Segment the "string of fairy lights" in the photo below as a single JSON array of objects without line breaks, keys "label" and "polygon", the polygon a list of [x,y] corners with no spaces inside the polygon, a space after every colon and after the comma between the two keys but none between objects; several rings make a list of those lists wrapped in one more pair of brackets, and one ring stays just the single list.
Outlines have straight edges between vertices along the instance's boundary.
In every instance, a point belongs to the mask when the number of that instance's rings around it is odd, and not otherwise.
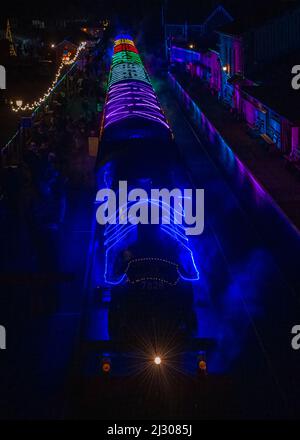
[{"label": "string of fairy lights", "polygon": [[44,103],[53,91],[58,83],[60,79],[61,74],[63,70],[66,65],[70,65],[76,62],[79,56],[86,46],[86,42],[82,42],[78,47],[76,52],[72,58],[68,60],[63,59],[60,64],[53,81],[51,85],[42,97],[30,104],[28,103],[24,105],[21,100],[17,100],[15,105],[13,101],[10,102],[11,108],[13,112],[28,111],[33,111],[43,103]]}]

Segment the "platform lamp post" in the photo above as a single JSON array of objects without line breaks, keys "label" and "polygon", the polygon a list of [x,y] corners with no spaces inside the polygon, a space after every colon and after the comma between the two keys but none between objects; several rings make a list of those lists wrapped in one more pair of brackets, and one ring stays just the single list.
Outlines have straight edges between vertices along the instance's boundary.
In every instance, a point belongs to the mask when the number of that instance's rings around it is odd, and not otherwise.
[{"label": "platform lamp post", "polygon": [[[18,163],[20,161],[22,157],[23,141],[23,137],[22,120],[20,120],[18,126],[19,124],[19,138],[16,144],[16,150],[14,147],[14,155],[16,154]],[[23,100],[19,99],[16,100],[16,105],[18,108],[22,107],[23,103]]]},{"label": "platform lamp post", "polygon": [[[26,143],[26,136],[28,132],[32,125],[32,117],[30,116],[31,117],[25,116],[27,117],[21,117],[21,119],[19,125],[19,137],[20,135],[19,144],[18,159],[21,160]],[[23,103],[24,102],[20,99],[16,100],[16,102],[17,107],[22,107]]]}]

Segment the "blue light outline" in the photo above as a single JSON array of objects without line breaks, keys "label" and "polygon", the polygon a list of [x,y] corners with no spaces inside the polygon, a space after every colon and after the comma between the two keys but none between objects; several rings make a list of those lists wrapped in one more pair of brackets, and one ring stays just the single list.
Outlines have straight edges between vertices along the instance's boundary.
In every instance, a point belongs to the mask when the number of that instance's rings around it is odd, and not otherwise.
[{"label": "blue light outline", "polygon": [[[110,233],[109,228],[113,227],[113,232],[104,243],[104,247],[111,243],[109,247],[106,249],[105,258],[105,264],[104,279],[107,284],[118,285],[122,284],[127,276],[126,272],[116,281],[108,280],[107,272],[108,266],[108,256],[110,251],[131,232],[136,229],[138,225],[116,223],[112,225],[110,223],[106,228],[104,234],[106,236]],[[180,224],[171,223],[169,224],[160,224],[161,230],[179,243],[189,253],[196,276],[197,277],[185,277],[179,269],[177,269],[178,274],[182,280],[190,282],[197,281],[200,279],[200,274],[196,265],[192,249],[183,242],[184,239],[189,244],[189,239],[180,232],[178,231],[186,229]],[[174,212],[178,212],[183,217],[182,213],[180,213],[171,206],[159,199],[141,199],[136,203],[141,204],[155,204],[163,209],[163,205],[166,205],[170,210],[170,221],[175,218],[174,216]],[[129,201],[121,207],[122,210],[125,205],[128,213],[128,206],[134,202]],[[118,220],[120,208],[116,212],[116,217]]]}]

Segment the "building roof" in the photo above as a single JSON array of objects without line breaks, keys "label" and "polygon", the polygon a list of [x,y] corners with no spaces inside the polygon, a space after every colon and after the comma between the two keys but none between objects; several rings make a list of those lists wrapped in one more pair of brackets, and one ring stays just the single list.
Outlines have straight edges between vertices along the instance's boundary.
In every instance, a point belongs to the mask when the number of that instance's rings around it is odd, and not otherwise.
[{"label": "building roof", "polygon": [[240,2],[234,2],[228,9],[230,13],[234,18],[234,22],[224,25],[218,32],[230,35],[240,35],[263,25],[267,22],[293,10],[300,7],[300,0],[272,0],[272,3],[259,0],[245,0]]},{"label": "building roof", "polygon": [[237,74],[232,75],[227,81],[228,84],[235,85],[239,85],[240,87],[245,86],[252,84],[252,82],[245,78],[240,74],[236,73]]},{"label": "building roof", "polygon": [[251,75],[249,79],[257,84],[257,86],[251,86],[243,84],[241,88],[246,92],[282,116],[287,118],[291,122],[300,122],[300,90],[298,91],[293,90],[291,83],[293,76],[291,72],[292,66],[300,64],[299,61],[299,50],[294,51],[282,56],[269,63],[267,67],[261,65],[260,68],[255,70]]},{"label": "building roof", "polygon": [[299,105],[300,97],[300,90],[298,91],[292,89],[291,85],[288,87],[265,86],[242,86],[241,89],[245,92],[259,101],[263,105],[267,107],[288,120],[293,123],[298,125],[300,121],[300,109]]},{"label": "building roof", "polygon": [[65,39],[63,40],[56,45],[56,47],[59,47],[67,44],[71,45],[75,47],[77,47],[76,44],[75,44],[71,41],[69,39]]},{"label": "building roof", "polygon": [[166,19],[168,23],[179,24],[183,24],[185,21],[189,24],[200,25],[204,24],[208,21],[213,18],[216,13],[221,11],[226,16],[230,19],[232,19],[230,12],[222,3],[217,0],[208,0],[205,2],[186,2],[183,7],[182,1],[176,0],[172,0],[172,8],[170,4],[167,10],[166,15]]},{"label": "building roof", "polygon": [[62,29],[58,31],[52,31],[48,32],[48,38],[55,42],[56,41],[61,43],[57,43],[58,46],[58,44],[62,44],[67,42],[76,46],[77,46],[81,43],[79,42],[90,40],[91,38],[88,34],[79,29],[70,29],[66,28],[68,29]]}]

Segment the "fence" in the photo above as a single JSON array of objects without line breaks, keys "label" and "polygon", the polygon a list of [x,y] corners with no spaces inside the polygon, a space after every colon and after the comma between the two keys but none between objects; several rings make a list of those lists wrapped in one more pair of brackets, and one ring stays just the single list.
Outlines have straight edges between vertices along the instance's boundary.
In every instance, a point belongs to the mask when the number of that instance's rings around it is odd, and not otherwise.
[{"label": "fence", "polygon": [[[272,252],[283,272],[287,275],[288,279],[293,280],[295,286],[299,285],[299,266],[298,257],[300,253],[300,234],[298,229],[292,223],[281,209],[264,188],[255,178],[251,172],[239,159],[235,154],[219,132],[205,115],[199,106],[189,95],[173,75],[169,72],[169,84],[174,91],[179,101],[198,132],[201,134],[201,141],[206,146],[207,150],[223,174],[248,217],[253,223],[260,235],[263,241]],[[289,255],[284,254],[281,250],[286,248],[288,242],[290,251]]]}]

